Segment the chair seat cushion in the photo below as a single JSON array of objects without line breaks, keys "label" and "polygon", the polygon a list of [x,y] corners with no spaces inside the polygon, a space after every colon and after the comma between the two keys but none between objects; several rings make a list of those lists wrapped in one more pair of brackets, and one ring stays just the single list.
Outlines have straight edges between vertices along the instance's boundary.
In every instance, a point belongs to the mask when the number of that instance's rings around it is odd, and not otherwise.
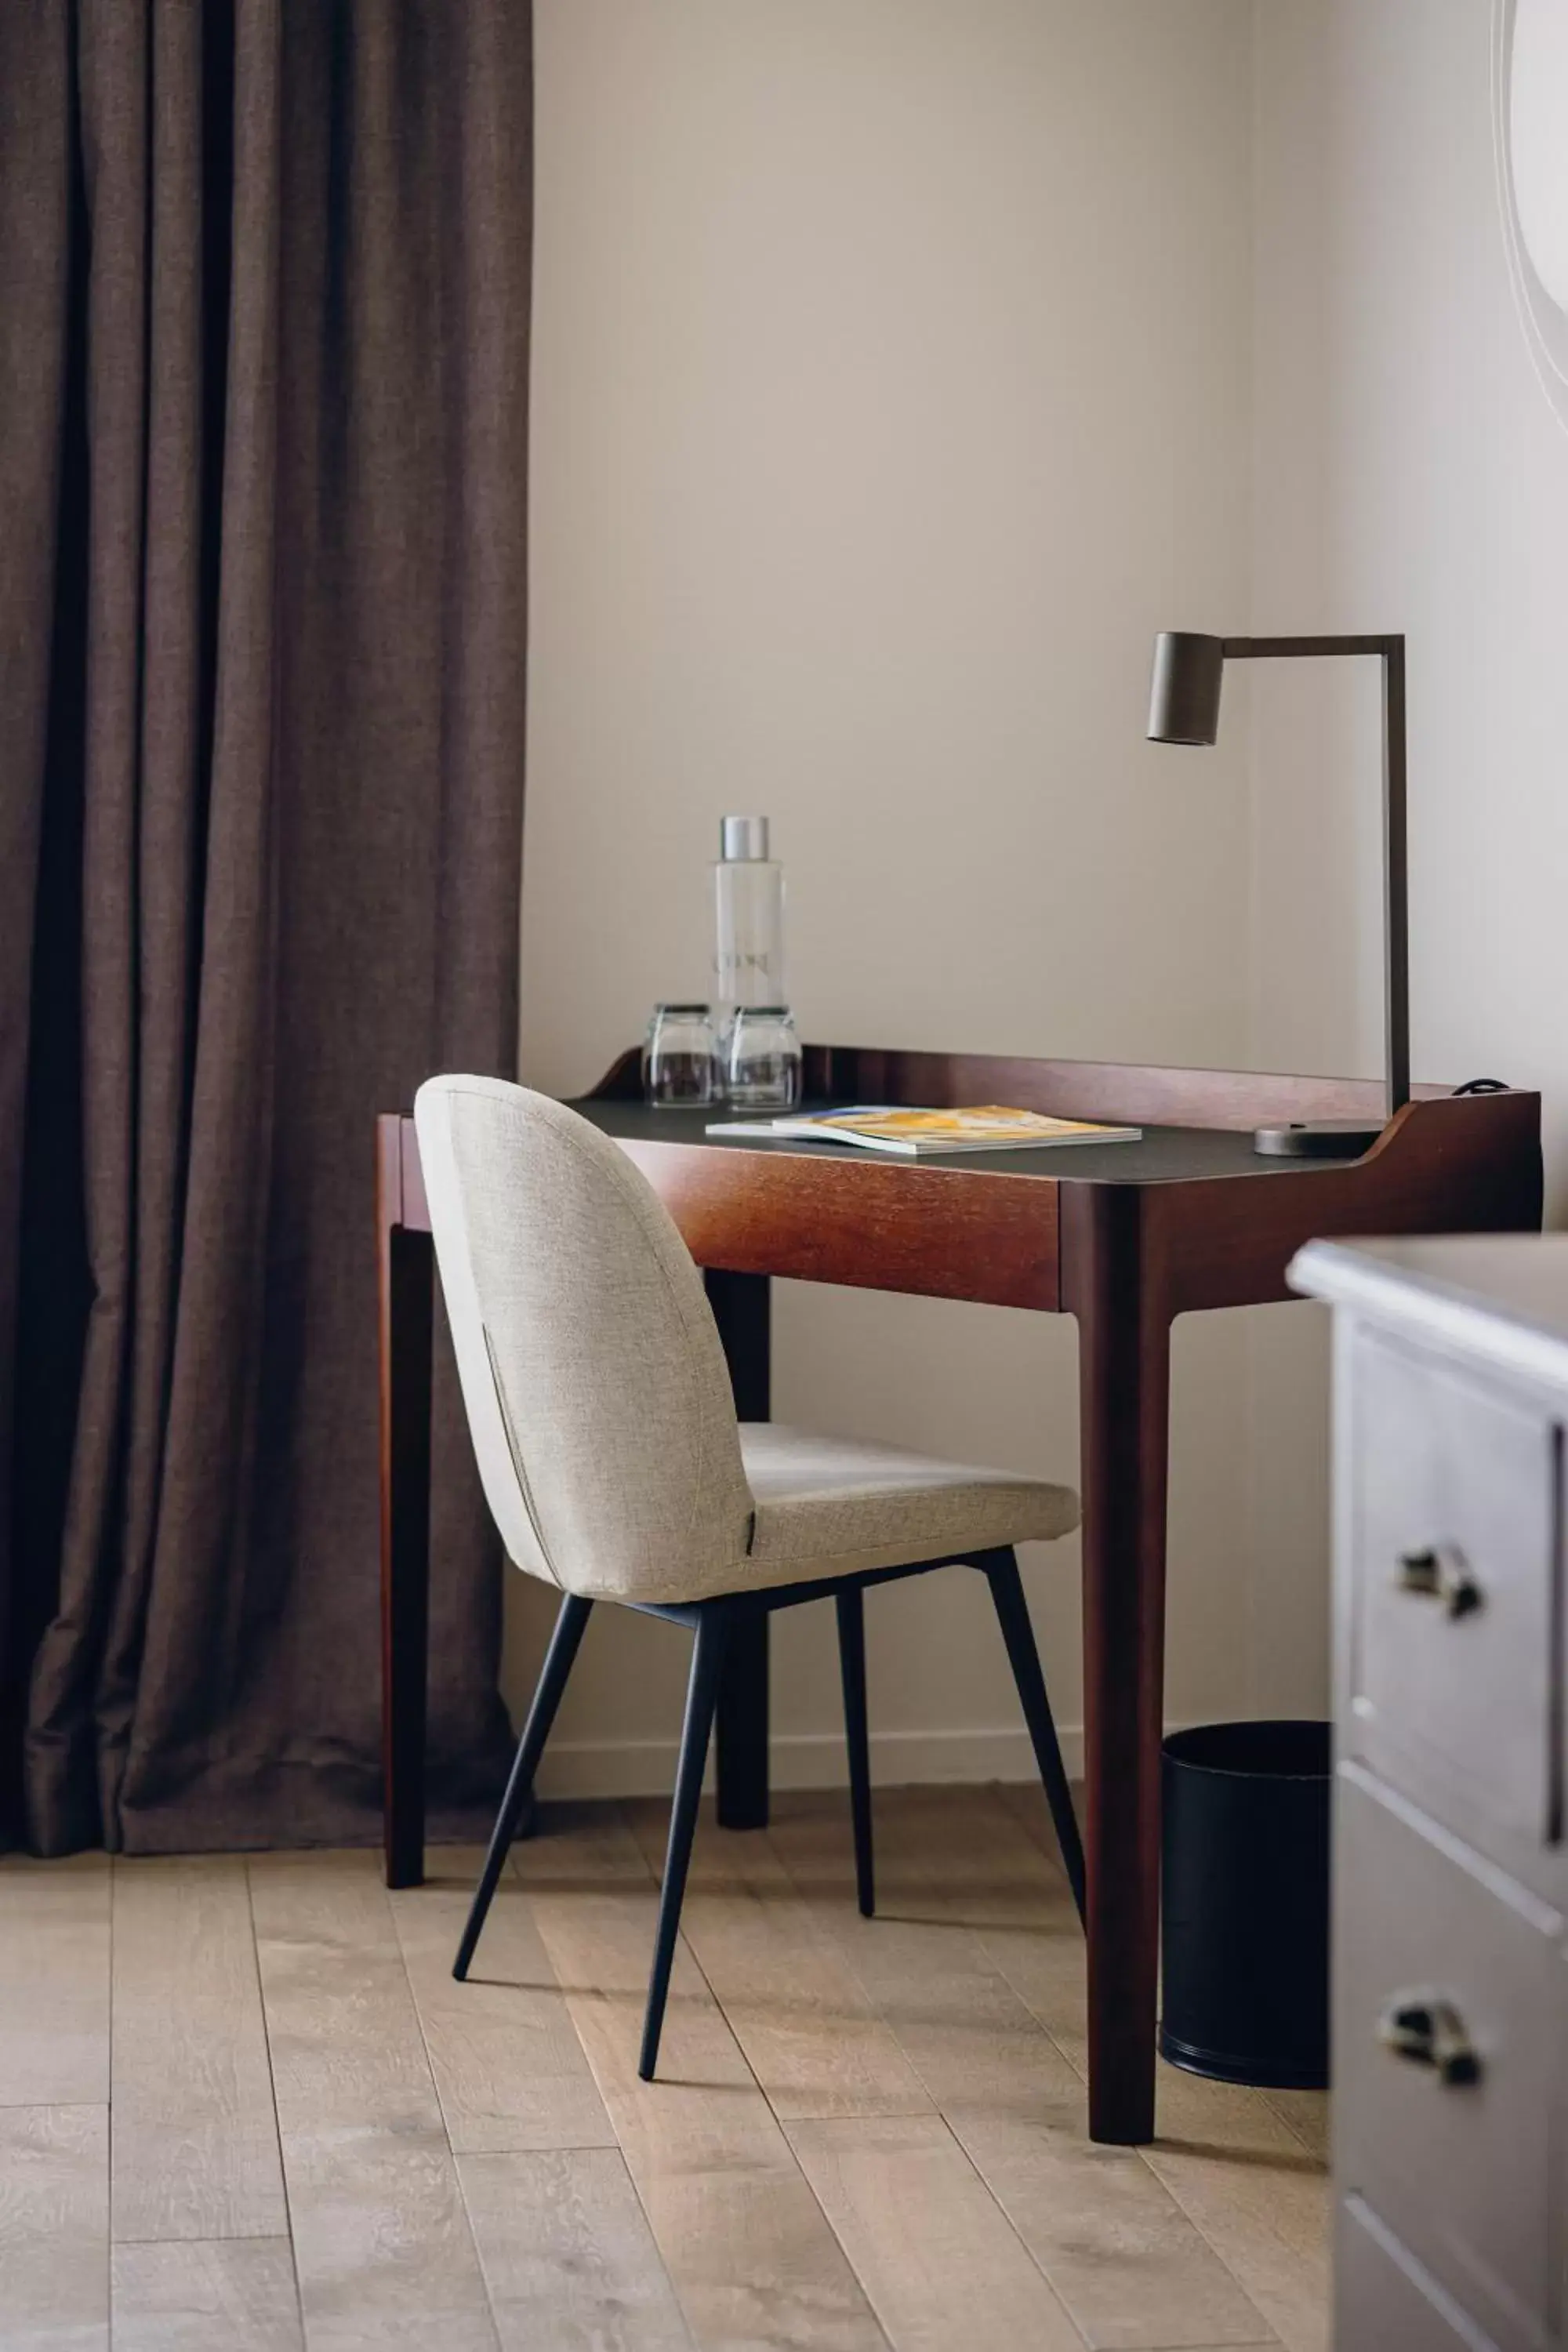
[{"label": "chair seat cushion", "polygon": [[1069,1488],[1011,1473],[945,1462],[879,1444],[837,1439],[770,1423],[741,1424],[742,1459],[757,1508],[745,1574],[737,1588],[779,1584],[936,1559],[1065,1535],[1079,1524],[1079,1499]]}]

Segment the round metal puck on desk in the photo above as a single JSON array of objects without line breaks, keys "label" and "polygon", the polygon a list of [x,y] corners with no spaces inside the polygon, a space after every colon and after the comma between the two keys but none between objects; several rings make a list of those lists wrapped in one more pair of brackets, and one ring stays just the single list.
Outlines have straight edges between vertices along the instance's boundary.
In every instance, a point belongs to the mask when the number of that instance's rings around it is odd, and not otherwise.
[{"label": "round metal puck on desk", "polygon": [[1353,1160],[1369,1151],[1383,1132],[1382,1124],[1350,1119],[1294,1122],[1261,1127],[1253,1131],[1254,1150],[1259,1155],[1268,1157]]}]

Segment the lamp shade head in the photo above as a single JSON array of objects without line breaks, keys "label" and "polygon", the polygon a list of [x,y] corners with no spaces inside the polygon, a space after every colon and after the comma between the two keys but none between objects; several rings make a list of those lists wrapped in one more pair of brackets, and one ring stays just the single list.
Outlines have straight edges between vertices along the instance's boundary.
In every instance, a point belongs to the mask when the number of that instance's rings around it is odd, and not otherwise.
[{"label": "lamp shade head", "polygon": [[1216,741],[1224,662],[1224,641],[1217,636],[1188,632],[1164,632],[1156,637],[1147,735],[1150,740],[1168,744],[1208,747]]}]

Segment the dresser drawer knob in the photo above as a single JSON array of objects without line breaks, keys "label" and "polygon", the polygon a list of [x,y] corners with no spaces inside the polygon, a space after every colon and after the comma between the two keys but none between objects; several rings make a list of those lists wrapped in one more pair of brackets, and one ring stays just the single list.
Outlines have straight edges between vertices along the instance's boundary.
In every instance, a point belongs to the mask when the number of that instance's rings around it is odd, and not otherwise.
[{"label": "dresser drawer knob", "polygon": [[1396,1582],[1402,1591],[1441,1601],[1448,1618],[1458,1621],[1481,1608],[1483,1594],[1461,1553],[1454,1546],[1420,1547],[1401,1554]]},{"label": "dresser drawer knob", "polygon": [[1480,2077],[1480,2063],[1459,2014],[1453,2004],[1431,1990],[1409,1990],[1395,1994],[1383,2011],[1378,2026],[1379,2042],[1393,2054],[1409,2063],[1430,2068],[1446,2085],[1473,2084]]}]

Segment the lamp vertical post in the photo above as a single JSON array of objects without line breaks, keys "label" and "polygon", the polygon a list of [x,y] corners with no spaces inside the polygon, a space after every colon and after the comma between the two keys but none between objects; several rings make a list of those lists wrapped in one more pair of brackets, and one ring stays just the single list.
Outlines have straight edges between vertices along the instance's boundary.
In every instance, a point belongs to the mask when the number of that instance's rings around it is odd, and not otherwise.
[{"label": "lamp vertical post", "polygon": [[1406,812],[1406,735],[1405,639],[1399,635],[1383,640],[1384,764],[1384,813],[1386,1108],[1390,1118],[1410,1097]]}]

